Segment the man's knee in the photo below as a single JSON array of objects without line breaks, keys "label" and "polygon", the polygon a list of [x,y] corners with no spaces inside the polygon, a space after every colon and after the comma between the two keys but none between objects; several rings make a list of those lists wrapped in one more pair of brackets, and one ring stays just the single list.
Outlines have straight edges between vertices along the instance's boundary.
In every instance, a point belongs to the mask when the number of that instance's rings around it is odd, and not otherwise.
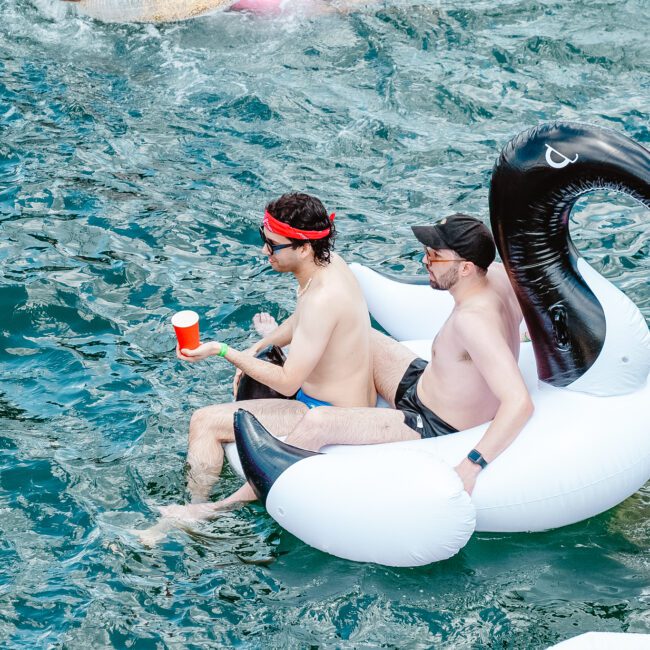
[{"label": "man's knee", "polygon": [[336,408],[328,406],[320,406],[320,407],[309,409],[304,415],[299,426],[307,429],[308,430],[321,430],[331,423],[336,414]]},{"label": "man's knee", "polygon": [[308,410],[287,440],[290,444],[311,449],[318,449],[322,446],[328,444],[327,436],[327,432],[332,421],[331,407],[318,407]]},{"label": "man's knee", "polygon": [[221,442],[227,442],[233,440],[232,429],[232,423],[233,415],[225,409],[220,409],[217,407],[207,407],[196,410],[191,417],[189,431],[189,444],[196,444],[209,439]]}]

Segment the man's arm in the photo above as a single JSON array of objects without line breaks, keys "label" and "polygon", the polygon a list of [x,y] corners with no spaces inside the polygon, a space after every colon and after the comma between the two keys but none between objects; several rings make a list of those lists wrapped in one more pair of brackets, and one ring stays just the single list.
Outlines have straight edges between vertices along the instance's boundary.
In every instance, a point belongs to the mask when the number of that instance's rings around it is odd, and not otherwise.
[{"label": "man's arm", "polygon": [[305,305],[300,319],[296,321],[291,342],[291,347],[284,366],[278,366],[244,355],[236,350],[229,350],[225,358],[238,367],[246,374],[284,395],[293,395],[302,385],[319,362],[326,349],[338,318],[338,313],[326,304],[323,296],[318,296]]},{"label": "man's arm", "polygon": [[[327,304],[324,295],[312,298],[299,319],[294,324],[293,335],[291,339],[291,348],[284,366],[278,366],[256,358],[248,353],[229,348],[225,355],[227,360],[252,378],[286,396],[294,395],[309,376],[322,357],[338,319],[338,312]],[[192,351],[188,350],[178,355],[182,360],[197,361],[219,354],[221,344],[217,342],[209,342]]]},{"label": "man's arm", "polygon": [[[252,356],[257,355],[261,350],[270,345],[276,345],[280,347],[284,347],[290,344],[293,334],[293,330],[295,319],[295,315],[293,314],[283,322],[269,334],[255,343],[243,352]],[[243,373],[242,369],[237,367],[233,380],[233,395],[236,399],[240,381]]]},{"label": "man's arm", "polygon": [[[508,447],[521,431],[533,412],[534,407],[516,360],[499,327],[486,327],[485,318],[478,312],[468,311],[457,316],[456,330],[462,343],[487,384],[499,401],[499,406],[492,422],[483,436],[475,447],[488,462],[492,461]],[[471,494],[478,474],[481,468],[466,458],[456,468],[464,484],[466,490]]]}]

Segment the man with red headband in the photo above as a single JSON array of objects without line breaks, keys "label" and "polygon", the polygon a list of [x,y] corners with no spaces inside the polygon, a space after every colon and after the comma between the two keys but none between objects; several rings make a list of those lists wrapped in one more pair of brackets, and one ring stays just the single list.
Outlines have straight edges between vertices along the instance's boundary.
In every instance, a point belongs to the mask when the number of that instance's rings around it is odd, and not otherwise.
[{"label": "man with red headband", "polygon": [[[295,395],[295,399],[261,399],[209,406],[195,411],[190,422],[188,460],[190,466],[188,487],[195,503],[206,502],[221,471],[224,457],[223,444],[234,441],[233,413],[241,407],[253,413],[276,436],[289,436],[308,411],[316,406],[367,407],[376,405],[376,394],[372,377],[371,326],[364,295],[346,263],[331,250],[335,237],[334,214],[329,216],[320,200],[306,194],[293,193],[284,195],[267,205],[260,231],[264,251],[272,268],[280,273],[292,273],[298,282],[296,310],[276,329],[246,351],[238,351],[224,343],[206,342],[196,349],[176,351],[179,359],[193,363],[217,355],[237,367],[235,388],[241,372],[285,396]],[[268,345],[291,346],[284,367],[254,357]],[[254,499],[246,486],[225,503]],[[175,507],[175,515],[184,515],[180,507]],[[210,510],[222,504],[205,504]]]}]

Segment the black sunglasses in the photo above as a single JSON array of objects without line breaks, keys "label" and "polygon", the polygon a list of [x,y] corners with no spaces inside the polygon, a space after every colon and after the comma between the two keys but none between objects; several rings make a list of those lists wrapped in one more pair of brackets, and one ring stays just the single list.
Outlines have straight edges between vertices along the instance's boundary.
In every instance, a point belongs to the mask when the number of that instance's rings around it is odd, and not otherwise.
[{"label": "black sunglasses", "polygon": [[262,226],[259,226],[259,232],[260,236],[264,245],[268,246],[271,251],[271,254],[274,255],[277,251],[294,246],[291,243],[287,244],[276,244],[269,240],[266,236],[264,230]]}]

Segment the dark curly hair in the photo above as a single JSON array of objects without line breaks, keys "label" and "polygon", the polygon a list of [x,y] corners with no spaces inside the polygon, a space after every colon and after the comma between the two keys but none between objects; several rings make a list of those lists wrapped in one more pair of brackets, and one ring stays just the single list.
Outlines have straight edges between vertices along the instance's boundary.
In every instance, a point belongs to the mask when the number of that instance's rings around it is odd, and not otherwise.
[{"label": "dark curly hair", "polygon": [[331,251],[334,245],[336,234],[334,222],[329,220],[329,216],[322,203],[318,198],[302,193],[287,193],[267,204],[266,209],[274,218],[302,230],[324,230],[329,227],[331,232],[326,237],[315,240],[299,240],[289,238],[294,249],[309,243],[314,253],[314,260],[317,265],[325,267],[331,260]]}]

